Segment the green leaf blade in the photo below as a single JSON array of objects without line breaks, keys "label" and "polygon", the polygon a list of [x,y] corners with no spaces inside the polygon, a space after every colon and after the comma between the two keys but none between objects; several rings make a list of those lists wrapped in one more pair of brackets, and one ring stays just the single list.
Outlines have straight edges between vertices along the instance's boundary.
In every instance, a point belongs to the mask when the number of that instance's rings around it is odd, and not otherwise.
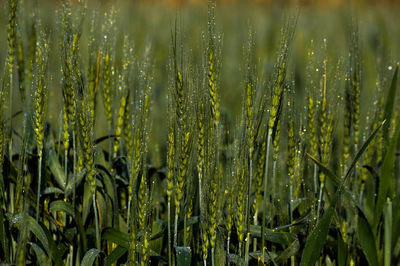
[{"label": "green leaf blade", "polygon": [[384,125],[383,130],[383,139],[386,140],[388,139],[390,125],[392,116],[395,97],[396,96],[397,84],[398,72],[399,64],[397,64],[395,69],[390,88],[389,89],[387,96],[385,100],[384,115],[384,119],[388,122]]},{"label": "green leaf blade", "polygon": [[85,253],[85,254],[81,262],[81,265],[88,266],[94,265],[93,264],[94,262],[97,257],[101,252],[100,250],[93,248],[89,250]]},{"label": "green leaf blade", "polygon": [[357,227],[357,231],[361,246],[364,253],[370,266],[377,266],[378,264],[378,258],[374,235],[370,226],[366,218],[358,208],[357,207],[358,212]]},{"label": "green leaf blade", "polygon": [[117,246],[107,257],[105,262],[105,266],[110,266],[115,263],[116,263],[118,259],[122,257],[127,251],[127,249],[121,246]]}]

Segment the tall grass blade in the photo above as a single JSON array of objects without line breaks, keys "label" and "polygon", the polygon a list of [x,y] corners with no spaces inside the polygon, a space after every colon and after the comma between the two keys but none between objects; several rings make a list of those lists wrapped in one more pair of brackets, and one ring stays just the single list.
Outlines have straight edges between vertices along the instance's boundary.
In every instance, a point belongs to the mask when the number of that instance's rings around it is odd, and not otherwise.
[{"label": "tall grass blade", "polygon": [[391,120],[393,112],[393,107],[394,105],[397,88],[397,84],[398,74],[399,62],[396,66],[390,87],[387,96],[385,100],[384,113],[384,120],[386,120],[386,123],[383,128],[383,138],[387,144],[389,134],[389,130],[391,122]]},{"label": "tall grass blade", "polygon": [[263,212],[261,232],[261,236],[262,240],[261,239],[262,251],[262,258],[264,258],[265,240],[266,221],[267,211],[267,200],[268,176],[268,172],[269,166],[268,168],[269,160],[269,152],[271,139],[271,135],[270,130],[272,129],[268,129],[267,136],[267,145],[265,163],[264,171],[263,184],[264,189],[263,202]]},{"label": "tall grass blade", "polygon": [[358,207],[357,208],[358,217],[357,222],[357,231],[360,243],[363,251],[365,255],[370,266],[375,266],[379,265],[378,260],[378,255],[376,246],[375,241],[376,241],[370,225],[369,224],[367,219],[363,213],[362,213]]},{"label": "tall grass blade", "polygon": [[[400,212],[398,211],[394,211],[396,212],[392,212],[392,225],[396,225],[394,226],[392,226],[392,237],[391,235],[392,241],[392,250],[398,242],[398,241],[400,234],[400,226],[395,226],[399,224],[400,224]],[[399,210],[400,206],[400,196],[398,195],[393,199],[392,204],[392,210]]]},{"label": "tall grass blade", "polygon": [[334,203],[335,205],[340,192],[339,188],[335,194],[334,202],[333,200],[330,205],[311,234],[308,238],[304,249],[302,254],[302,258],[300,264],[302,266],[310,265],[314,265],[318,259],[321,251],[325,243],[331,221],[334,213]]},{"label": "tall grass blade", "polygon": [[82,217],[83,223],[86,223],[87,218],[90,212],[90,211],[92,204],[92,200],[93,198],[90,192],[89,184],[86,182],[84,185],[83,197],[82,201]]},{"label": "tall grass blade", "polygon": [[345,266],[346,264],[348,253],[347,246],[343,239],[343,238],[340,232],[338,232],[338,246],[337,251],[338,249],[337,260],[338,266]]},{"label": "tall grass blade", "polygon": [[384,264],[385,266],[389,266],[391,265],[392,245],[392,203],[390,199],[388,198],[385,205],[384,218]]},{"label": "tall grass blade", "polygon": [[384,157],[381,169],[381,173],[379,183],[379,189],[375,208],[374,223],[373,231],[376,233],[382,216],[385,202],[387,196],[393,198],[394,175],[396,152],[398,142],[400,135],[400,123],[397,123],[396,127],[395,132],[386,149],[386,153]]},{"label": "tall grass blade", "polygon": [[302,266],[310,265],[314,265],[318,259],[320,255],[320,253],[324,246],[330,225],[334,213],[334,209],[343,189],[344,184],[357,162],[361,157],[364,152],[370,143],[384,123],[383,121],[368,138],[357,153],[355,157],[349,167],[346,173],[334,195],[333,199],[331,201],[330,205],[307,240],[305,247],[302,254],[302,258],[300,264]]}]

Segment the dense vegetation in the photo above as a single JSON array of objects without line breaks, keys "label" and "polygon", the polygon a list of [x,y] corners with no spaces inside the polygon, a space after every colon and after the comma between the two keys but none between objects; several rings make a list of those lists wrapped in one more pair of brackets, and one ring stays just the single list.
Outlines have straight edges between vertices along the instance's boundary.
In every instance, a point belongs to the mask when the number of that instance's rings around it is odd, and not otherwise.
[{"label": "dense vegetation", "polygon": [[371,12],[368,7],[360,6],[358,11],[328,12],[309,7],[287,12],[276,6],[270,10],[241,4],[219,9],[210,1],[207,7],[187,8],[177,11],[161,5],[120,4],[119,8],[66,0],[56,6],[25,0],[1,1],[0,60],[5,63],[0,78],[0,262],[19,265],[166,265],[258,265],[396,265],[400,263],[400,188],[398,163],[400,128],[398,100],[396,96],[400,37],[396,12],[384,9]]}]

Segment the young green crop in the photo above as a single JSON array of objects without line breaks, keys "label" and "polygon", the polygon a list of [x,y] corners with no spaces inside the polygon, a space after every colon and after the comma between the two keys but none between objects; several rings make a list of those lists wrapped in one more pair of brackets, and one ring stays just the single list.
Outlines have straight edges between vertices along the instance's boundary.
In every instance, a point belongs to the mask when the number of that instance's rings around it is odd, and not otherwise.
[{"label": "young green crop", "polygon": [[[398,72],[395,62],[400,57],[395,26],[398,21],[393,10],[382,9],[379,17],[364,4],[359,15],[359,26],[354,18],[352,27],[338,27],[346,14],[337,15],[335,7],[328,12],[309,6],[299,18],[284,15],[281,21],[279,9],[269,10],[258,4],[232,4],[229,10],[210,0],[207,11],[184,6],[176,14],[163,4],[121,3],[116,7],[84,1],[66,1],[49,6],[35,2],[10,0],[0,5],[4,16],[0,16],[0,59],[3,63],[0,80],[0,261],[9,264],[56,265],[307,265],[335,263],[339,265],[399,264],[400,217],[394,210],[399,209],[398,144],[400,128],[397,92]],[[242,29],[237,22],[248,18],[251,28]],[[169,21],[175,16],[175,25]]]}]

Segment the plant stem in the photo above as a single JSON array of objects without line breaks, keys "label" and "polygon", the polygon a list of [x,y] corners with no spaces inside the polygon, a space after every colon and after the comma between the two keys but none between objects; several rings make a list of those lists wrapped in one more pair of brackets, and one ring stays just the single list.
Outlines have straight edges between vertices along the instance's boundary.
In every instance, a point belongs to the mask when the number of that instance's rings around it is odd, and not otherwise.
[{"label": "plant stem", "polygon": [[184,233],[183,238],[183,246],[186,247],[186,233],[187,235],[186,230],[187,226],[186,228],[187,221],[186,214],[186,210],[185,210],[184,220],[183,235]]},{"label": "plant stem", "polygon": [[172,256],[171,251],[172,253],[171,246],[171,213],[171,197],[168,197],[168,260],[169,264],[167,265],[172,265],[172,260],[171,258]]},{"label": "plant stem", "polygon": [[74,129],[72,133],[73,141],[73,200],[72,202],[74,210],[75,210],[75,206],[76,188],[76,159],[77,161],[76,153],[77,149],[76,144],[76,140],[75,131]]},{"label": "plant stem", "polygon": [[290,196],[289,201],[289,224],[291,224],[293,220],[292,206],[293,200],[293,185],[294,184],[290,183],[289,190],[289,195],[290,193],[289,198]]},{"label": "plant stem", "polygon": [[73,251],[74,253],[73,245],[70,246],[70,251],[68,255],[67,260],[68,261],[70,266],[73,266],[74,265],[73,260]]},{"label": "plant stem", "polygon": [[65,153],[64,151],[65,155],[64,162],[65,164],[64,168],[65,176],[66,179],[64,180],[68,180],[68,149],[65,149]]},{"label": "plant stem", "polygon": [[360,206],[362,206],[363,200],[363,196],[364,192],[362,188],[359,195],[359,202]]},{"label": "plant stem", "polygon": [[111,122],[108,129],[109,135],[110,137],[108,143],[109,141],[109,148],[108,152],[109,152],[108,158],[110,163],[110,167],[111,171],[113,171],[112,162],[112,156],[113,152],[112,148],[113,142],[113,138],[111,138],[112,134],[113,134],[112,127],[112,122]]},{"label": "plant stem", "polygon": [[267,202],[267,189],[268,173],[269,153],[269,147],[271,139],[271,129],[268,129],[267,144],[265,163],[264,182],[264,186],[263,205],[263,209],[262,228],[261,236],[262,246],[262,262],[264,262],[265,248],[265,232],[266,222]]},{"label": "plant stem", "polygon": [[319,217],[319,215],[321,207],[322,198],[324,185],[322,183],[320,186],[318,201],[318,204],[316,218],[318,223]]},{"label": "plant stem", "polygon": [[12,160],[12,133],[13,135],[12,124],[13,117],[12,110],[13,91],[13,74],[12,65],[11,68],[9,76],[10,78],[9,82],[10,88],[9,111],[9,150],[9,156],[11,162]]},{"label": "plant stem", "polygon": [[252,183],[252,157],[250,153],[249,164],[249,173],[247,197],[246,206],[246,214],[247,232],[251,231],[250,230],[250,199]]},{"label": "plant stem", "polygon": [[227,253],[229,256],[229,252],[230,238],[230,233],[228,233],[227,242]]},{"label": "plant stem", "polygon": [[[258,215],[258,210],[256,205],[256,208],[255,213],[253,217],[254,223],[254,225],[257,225],[258,223],[257,219]],[[253,239],[253,252],[256,252],[257,250],[257,239],[255,236]]]},{"label": "plant stem", "polygon": [[177,245],[177,239],[178,231],[177,233],[178,227],[177,229],[178,225],[177,227],[178,223],[178,216],[177,211],[178,213],[178,209],[176,206],[175,212],[175,216],[174,231],[174,247],[178,246]]},{"label": "plant stem", "polygon": [[130,217],[131,201],[131,196],[128,196],[128,200],[127,215],[128,213],[127,218],[127,225],[129,229],[130,223]]},{"label": "plant stem", "polygon": [[10,212],[14,214],[15,209],[14,202],[15,198],[14,195],[15,185],[16,184],[12,183],[11,182],[9,191],[10,197]]},{"label": "plant stem", "polygon": [[[128,193],[128,198],[127,215],[127,225],[129,229],[130,227],[131,209],[132,195]],[[131,159],[127,159],[129,160],[129,163],[127,164],[129,176],[129,183],[131,179],[133,179],[132,169],[133,169],[132,161]],[[129,156],[128,158],[130,158]],[[129,192],[129,189],[128,190]]]},{"label": "plant stem", "polygon": [[99,223],[97,210],[96,199],[96,189],[93,194],[93,208],[95,216],[95,220],[96,238],[96,248],[100,250],[100,240],[99,227]]},{"label": "plant stem", "polygon": [[[200,171],[201,171],[199,168],[199,175],[198,173],[199,179],[199,201],[200,217],[203,211],[202,206],[202,177]],[[201,218],[200,221],[202,220]]]},{"label": "plant stem", "polygon": [[[293,202],[293,184],[294,183],[290,182],[289,191],[289,224],[292,224],[293,220],[293,210],[292,206]],[[295,257],[293,256],[291,256],[291,266],[295,266]],[[292,228],[294,227],[290,227],[290,231],[292,231]]]},{"label": "plant stem", "polygon": [[[251,154],[249,154],[250,158],[249,159],[249,175],[247,196],[246,203],[246,217],[247,229],[248,235],[250,231],[250,199],[252,183],[252,158]],[[246,239],[246,255],[248,255],[248,250],[250,243],[250,236],[249,234],[248,237]]]},{"label": "plant stem", "polygon": [[250,240],[250,234],[248,231],[246,239],[245,242],[246,240],[245,253],[245,264],[247,264],[248,266],[249,260],[249,256]]},{"label": "plant stem", "polygon": [[[272,187],[269,211],[268,214],[269,212],[270,217],[274,217],[275,203],[274,200],[277,194],[276,191],[276,176],[277,160],[273,160],[272,177],[272,182],[271,187]],[[271,226],[274,226],[273,219],[271,221]]]},{"label": "plant stem", "polygon": [[[313,176],[314,186],[314,194],[315,198],[317,194],[317,189],[318,185],[317,180],[317,166],[315,163],[314,166]],[[315,211],[315,207],[313,204],[312,209],[313,217],[315,220],[316,216]]]},{"label": "plant stem", "polygon": [[42,176],[42,159],[43,157],[41,149],[39,152],[39,156],[38,173],[38,184],[37,193],[36,210],[36,221],[39,221],[39,213],[40,195],[41,180]]},{"label": "plant stem", "polygon": [[215,249],[213,246],[211,249],[211,265],[214,266],[215,264],[214,265],[214,260],[215,254],[214,256],[215,250]]},{"label": "plant stem", "polygon": [[[61,144],[62,134],[63,133],[62,130],[63,126],[62,122],[60,124],[58,136],[57,152],[57,154],[61,154],[60,152],[61,148]],[[64,121],[62,119],[63,115],[62,111],[60,111],[59,120],[60,121]]]}]

